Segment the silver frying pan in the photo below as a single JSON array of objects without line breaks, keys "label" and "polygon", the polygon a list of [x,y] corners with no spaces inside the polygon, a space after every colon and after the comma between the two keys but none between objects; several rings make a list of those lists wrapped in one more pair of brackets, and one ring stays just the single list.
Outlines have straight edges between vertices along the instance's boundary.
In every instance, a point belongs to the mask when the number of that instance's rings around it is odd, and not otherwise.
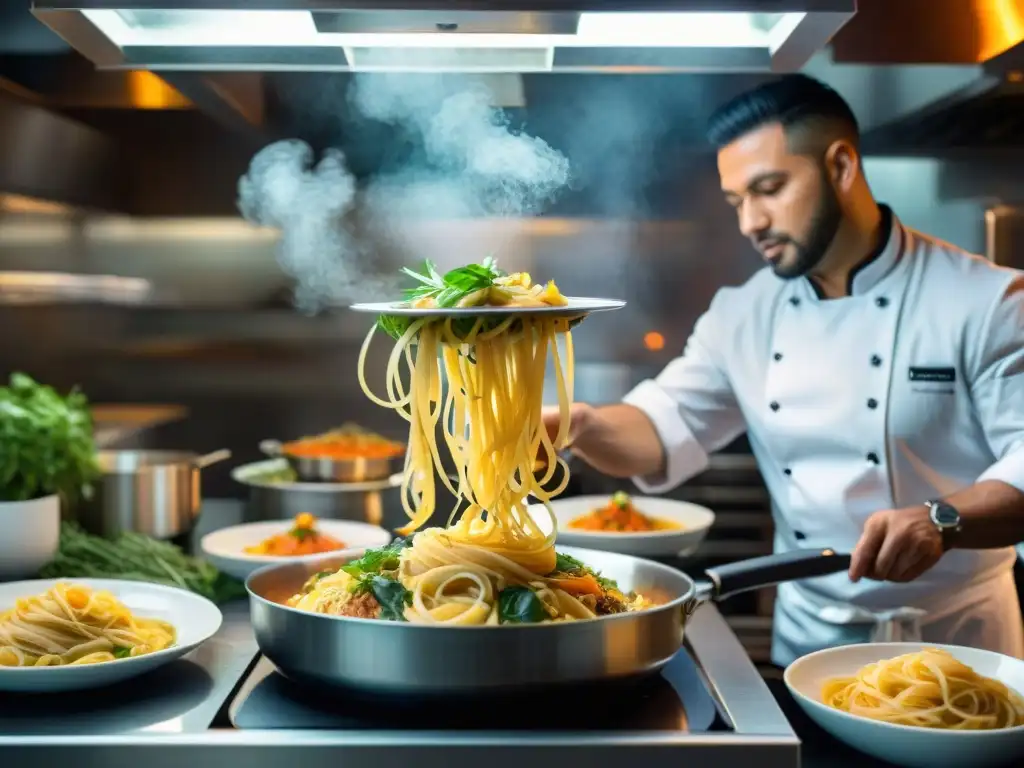
[{"label": "silver frying pan", "polygon": [[283,604],[314,573],[343,566],[345,559],[327,557],[311,562],[270,566],[253,573],[247,581],[253,624],[260,649],[285,675],[304,683],[369,690],[384,694],[443,695],[477,695],[543,685],[591,683],[634,676],[658,670],[681,649],[686,621],[702,603],[782,582],[830,574],[848,569],[851,557],[828,550],[809,550],[750,559],[708,570],[698,581],[669,566],[626,555],[566,547],[557,548],[618,582],[623,590],[635,590],[662,602],[656,608],[586,621],[479,627],[443,627],[322,615],[292,609]]}]

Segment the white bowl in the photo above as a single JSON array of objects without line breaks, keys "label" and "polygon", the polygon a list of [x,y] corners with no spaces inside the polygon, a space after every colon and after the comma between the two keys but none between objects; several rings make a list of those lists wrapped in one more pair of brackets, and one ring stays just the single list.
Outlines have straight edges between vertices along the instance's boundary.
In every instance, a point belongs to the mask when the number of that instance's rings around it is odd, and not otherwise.
[{"label": "white bowl", "polygon": [[222,624],[222,613],[212,602],[196,594],[170,586],[123,580],[78,578],[66,578],[0,583],[0,612],[10,609],[18,599],[42,594],[59,582],[79,585],[110,592],[139,617],[163,619],[173,625],[177,633],[176,644],[170,648],[145,655],[89,665],[45,667],[0,667],[0,691],[21,692],[60,692],[98,687],[118,682],[145,673],[183,656],[214,635]]},{"label": "white bowl", "polygon": [[44,565],[53,560],[58,550],[61,518],[60,500],[57,495],[32,500],[12,502],[0,502],[0,580],[35,576]]},{"label": "white bowl", "polygon": [[821,687],[826,679],[836,676],[852,676],[864,665],[929,648],[944,649],[979,674],[1000,681],[1020,694],[1024,694],[1024,661],[993,652],[963,647],[921,643],[871,643],[837,647],[816,652],[800,658],[786,669],[784,676],[785,683],[801,708],[823,729],[850,746],[876,758],[915,768],[990,768],[995,766],[1024,764],[1024,726],[992,731],[963,731],[920,728],[880,722],[836,710],[821,701]]},{"label": "white bowl", "polygon": [[221,529],[204,536],[201,541],[201,547],[208,560],[220,570],[241,580],[245,580],[252,572],[268,564],[279,564],[314,560],[328,554],[338,557],[358,557],[366,549],[386,546],[392,539],[392,534],[379,526],[355,521],[317,519],[316,529],[337,539],[347,546],[343,549],[330,552],[296,556],[279,556],[246,554],[244,548],[256,545],[274,535],[288,531],[294,526],[294,520],[261,521]]},{"label": "white bowl", "polygon": [[[714,513],[707,508],[686,502],[657,497],[631,496],[632,502],[638,511],[647,516],[681,524],[682,528],[643,532],[586,531],[568,527],[571,521],[607,504],[610,497],[594,495],[556,499],[550,503],[558,524],[557,542],[568,545],[645,557],[666,557],[691,554],[703,540],[715,519]],[[530,505],[530,513],[540,521],[547,517],[542,505]]]}]

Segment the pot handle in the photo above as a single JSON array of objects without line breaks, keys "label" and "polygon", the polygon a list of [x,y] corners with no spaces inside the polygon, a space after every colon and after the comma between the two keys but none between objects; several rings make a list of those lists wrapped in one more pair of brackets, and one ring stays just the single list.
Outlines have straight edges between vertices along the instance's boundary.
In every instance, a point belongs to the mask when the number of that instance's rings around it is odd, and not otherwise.
[{"label": "pot handle", "polygon": [[229,459],[232,454],[230,450],[226,449],[223,449],[200,456],[193,461],[193,466],[197,469],[203,469],[213,464]]},{"label": "pot handle", "polygon": [[833,574],[849,569],[852,556],[827,549],[804,549],[744,560],[707,569],[705,573],[712,584],[712,599],[722,599],[738,593],[770,586],[785,582]]}]

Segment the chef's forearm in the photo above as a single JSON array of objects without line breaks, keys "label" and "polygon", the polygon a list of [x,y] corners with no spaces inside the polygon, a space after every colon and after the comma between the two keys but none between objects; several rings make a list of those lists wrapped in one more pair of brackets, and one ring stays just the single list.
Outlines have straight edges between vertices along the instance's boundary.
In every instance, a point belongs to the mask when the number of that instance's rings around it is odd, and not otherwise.
[{"label": "chef's forearm", "polygon": [[665,451],[657,432],[651,421],[639,408],[624,403],[596,408],[586,430],[573,443],[571,451],[597,470],[612,477],[622,478],[664,474],[666,460]]},{"label": "chef's forearm", "polygon": [[956,508],[961,516],[961,529],[952,542],[955,549],[984,549],[1011,546],[1024,542],[1024,493],[1007,483],[997,480],[983,480],[971,486],[949,496],[945,500]]}]

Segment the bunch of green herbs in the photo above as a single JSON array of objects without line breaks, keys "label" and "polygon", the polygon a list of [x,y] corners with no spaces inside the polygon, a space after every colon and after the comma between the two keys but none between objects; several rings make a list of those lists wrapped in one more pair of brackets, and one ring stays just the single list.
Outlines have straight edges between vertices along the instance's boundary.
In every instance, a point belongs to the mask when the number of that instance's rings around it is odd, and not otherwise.
[{"label": "bunch of green herbs", "polygon": [[62,525],[59,549],[55,559],[41,570],[40,578],[113,578],[162,584],[182,588],[219,603],[246,596],[246,591],[243,583],[221,572],[211,564],[189,556],[175,545],[133,532],[123,532],[115,539],[109,540],[86,533],[75,523],[66,522]]},{"label": "bunch of green herbs", "polygon": [[92,485],[99,474],[93,437],[93,423],[86,396],[75,390],[64,397],[51,387],[43,385],[23,373],[13,373],[6,387],[0,387],[0,501],[25,501],[58,494],[68,503],[91,495]]}]

